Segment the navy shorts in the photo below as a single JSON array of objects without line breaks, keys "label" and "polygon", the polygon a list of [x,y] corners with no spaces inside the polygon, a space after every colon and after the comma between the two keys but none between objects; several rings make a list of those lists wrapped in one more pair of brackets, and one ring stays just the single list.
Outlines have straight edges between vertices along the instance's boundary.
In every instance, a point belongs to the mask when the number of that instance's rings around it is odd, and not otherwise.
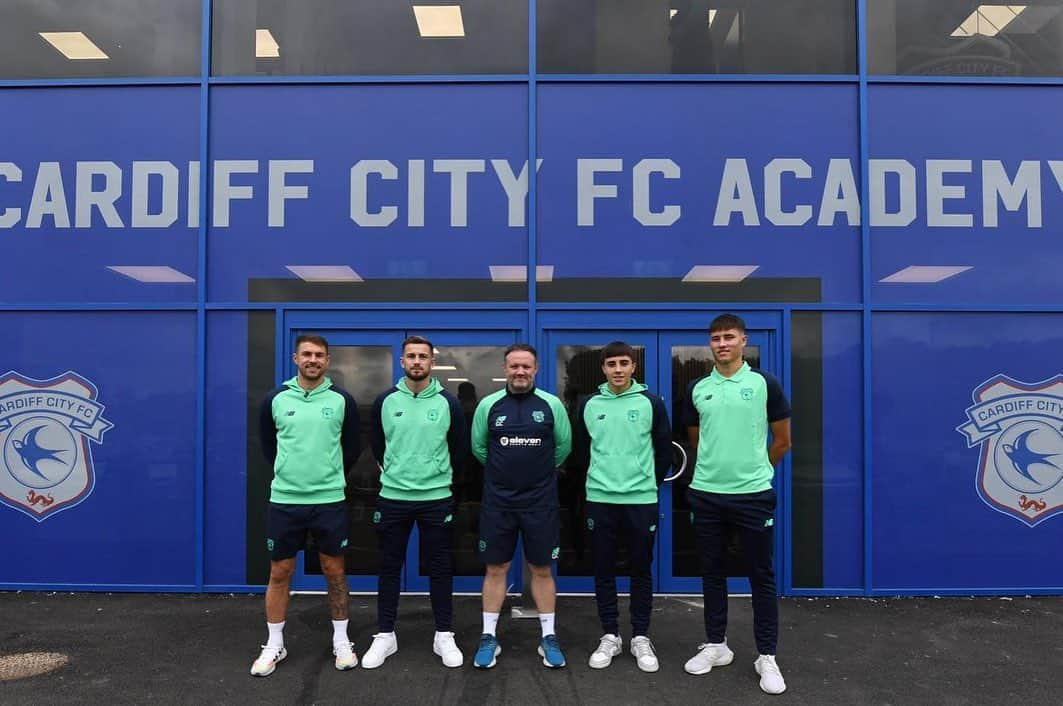
[{"label": "navy shorts", "polygon": [[513,510],[486,508],[482,507],[480,515],[480,537],[478,547],[481,558],[487,565],[501,565],[513,560],[518,532],[521,536],[525,560],[535,566],[549,566],[558,559],[560,550],[560,517],[558,508]]},{"label": "navy shorts", "polygon": [[300,550],[305,549],[308,534],[312,536],[319,553],[330,556],[342,555],[348,543],[348,519],[346,502],[341,501],[333,503],[316,505],[306,505],[270,503],[267,545],[272,562],[291,558]]}]

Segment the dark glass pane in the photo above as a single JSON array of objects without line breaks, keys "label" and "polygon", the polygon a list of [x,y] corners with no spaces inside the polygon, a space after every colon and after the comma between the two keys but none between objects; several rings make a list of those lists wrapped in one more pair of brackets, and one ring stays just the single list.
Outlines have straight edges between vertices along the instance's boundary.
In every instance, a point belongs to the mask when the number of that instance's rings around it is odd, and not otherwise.
[{"label": "dark glass pane", "polygon": [[750,74],[851,74],[857,72],[855,0],[602,0],[574,3],[569,0],[538,0],[538,72],[543,73],[677,74],[690,73]]},{"label": "dark glass pane", "polygon": [[[701,576],[700,563],[696,549],[694,532],[690,517],[690,508],[685,495],[693,475],[696,459],[690,452],[686,428],[683,422],[682,406],[687,386],[694,380],[711,372],[712,366],[712,354],[708,345],[701,346],[679,345],[671,348],[672,370],[672,404],[671,417],[673,424],[673,439],[684,446],[688,455],[688,463],[685,472],[673,482],[672,495],[673,529],[672,548],[673,576]],[[758,345],[747,345],[743,358],[754,368],[760,368],[760,353]]]},{"label": "dark glass pane", "polygon": [[[354,575],[376,575],[378,571],[378,544],[372,521],[380,488],[378,467],[371,453],[369,438],[369,423],[371,407],[376,397],[394,382],[392,347],[384,345],[354,346],[335,346],[330,346],[331,364],[329,374],[333,382],[346,390],[355,398],[360,416],[362,452],[354,467],[347,474],[347,500],[349,511],[349,545],[345,553],[346,573]],[[305,557],[305,571],[310,574],[321,573],[317,553],[308,550]]]},{"label": "dark glass pane", "polygon": [[1060,0],[1042,0],[1029,4],[987,4],[976,0],[868,0],[868,55],[870,72],[875,74],[971,76],[1059,76],[1063,70],[1063,4]]},{"label": "dark glass pane", "polygon": [[411,3],[388,0],[311,0],[303,3],[286,0],[215,0],[213,12],[212,72],[217,75],[291,75],[522,74],[527,72],[527,5],[525,0],[421,0]]},{"label": "dark glass pane", "polygon": [[[477,404],[483,397],[504,387],[506,379],[500,374],[505,346],[437,346],[436,351],[436,365],[432,373],[447,390],[456,396],[461,404],[467,425],[471,426],[472,418]],[[453,567],[455,575],[478,576],[483,574],[484,566],[478,554],[479,518],[483,487],[483,467],[471,452],[456,469],[452,486],[455,506],[454,523]],[[419,564],[419,573],[426,576],[430,573],[422,560]]]},{"label": "dark glass pane", "polygon": [[[593,576],[593,567],[585,521],[586,516],[585,469],[572,468],[562,475],[559,484],[559,496],[561,508],[561,549],[557,572],[564,576]],[[600,355],[601,346],[564,345],[556,347],[556,389],[571,417],[575,415],[580,397],[594,393],[606,379],[601,370]],[[628,572],[625,547],[619,547],[617,575],[624,575]],[[645,370],[645,352],[643,347],[635,346],[637,371]]]},{"label": "dark glass pane", "polygon": [[199,76],[201,63],[201,27],[202,3],[198,0],[5,0],[0,6],[0,79],[156,76]]}]

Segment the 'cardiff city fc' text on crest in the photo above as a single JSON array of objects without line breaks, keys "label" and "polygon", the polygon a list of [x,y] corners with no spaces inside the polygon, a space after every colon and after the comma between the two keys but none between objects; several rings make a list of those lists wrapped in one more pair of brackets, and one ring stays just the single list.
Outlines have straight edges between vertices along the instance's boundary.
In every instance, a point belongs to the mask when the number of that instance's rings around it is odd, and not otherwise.
[{"label": "'cardiff city fc' text on crest", "polygon": [[1013,516],[1032,527],[1063,511],[1063,379],[1063,375],[1035,383],[1023,383],[998,374],[976,388],[972,394],[974,405],[965,410],[969,420],[956,429],[967,437],[968,447],[981,445],[976,486],[980,497],[993,509]]},{"label": "'cardiff city fc' text on crest", "polygon": [[0,378],[0,502],[28,515],[39,522],[61,511],[75,506],[85,500],[94,488],[95,479],[89,440],[102,444],[102,435],[114,425],[102,417],[105,407],[97,402],[98,390],[92,382],[72,371],[47,380],[36,380],[10,370]]}]

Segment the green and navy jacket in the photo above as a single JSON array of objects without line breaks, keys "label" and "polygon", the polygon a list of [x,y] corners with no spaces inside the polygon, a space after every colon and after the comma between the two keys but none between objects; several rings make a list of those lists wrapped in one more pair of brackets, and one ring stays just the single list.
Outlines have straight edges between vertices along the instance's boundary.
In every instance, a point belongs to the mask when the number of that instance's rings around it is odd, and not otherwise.
[{"label": "green and navy jacket", "polygon": [[572,467],[586,471],[586,493],[588,501],[615,504],[656,504],[658,486],[667,474],[672,462],[671,428],[665,404],[660,397],[649,392],[645,385],[632,381],[631,387],[618,395],[611,392],[607,383],[600,385],[598,392],[582,399],[575,418]]},{"label": "green and navy jacket", "polygon": [[684,419],[686,427],[699,427],[699,440],[696,463],[690,487],[699,491],[726,494],[757,493],[770,489],[775,472],[768,455],[768,437],[771,423],[790,418],[791,410],[780,382],[769,373],[752,369],[746,362],[732,377],[724,377],[714,368],[710,374],[692,381],[685,392]]},{"label": "green and navy jacket", "polygon": [[571,426],[564,406],[556,396],[534,388],[526,393],[512,393],[507,388],[483,397],[475,411],[472,424],[472,452],[484,466],[483,506],[495,509],[534,509],[558,507],[557,470],[571,452]]},{"label": "green and navy jacket", "polygon": [[418,393],[412,393],[403,377],[390,389],[378,396],[371,410],[370,435],[373,454],[382,470],[380,496],[390,500],[411,501],[441,500],[451,497],[451,487],[455,466],[461,463],[467,452],[467,432],[465,418],[459,402],[433,377],[426,389]]},{"label": "green and navy jacket", "polygon": [[260,411],[260,433],[262,449],[266,458],[273,466],[270,501],[275,503],[305,505],[339,502],[345,499],[345,473],[355,462],[360,452],[359,417],[356,403],[349,393],[334,385],[327,376],[314,390],[304,390],[298,384],[298,377],[293,377],[266,397]]}]

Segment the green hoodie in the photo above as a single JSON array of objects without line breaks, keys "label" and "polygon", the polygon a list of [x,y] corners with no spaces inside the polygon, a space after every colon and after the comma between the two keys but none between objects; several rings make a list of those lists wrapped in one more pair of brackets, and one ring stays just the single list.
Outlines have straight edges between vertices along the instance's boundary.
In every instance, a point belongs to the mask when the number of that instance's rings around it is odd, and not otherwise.
[{"label": "green hoodie", "polygon": [[442,500],[450,497],[454,466],[460,465],[467,453],[467,436],[465,418],[459,402],[433,377],[426,389],[416,394],[409,390],[405,377],[376,399],[371,412],[370,435],[374,456],[382,469],[380,496],[391,500],[412,501]]},{"label": "green hoodie", "polygon": [[266,397],[260,412],[260,434],[264,454],[273,465],[274,476],[271,486],[270,502],[289,504],[324,504],[343,501],[345,497],[345,472],[356,460],[360,450],[359,421],[356,403],[347,392],[336,386],[326,377],[314,390],[304,390],[299,386],[297,377],[292,377]]},{"label": "green hoodie", "polygon": [[586,491],[588,501],[615,504],[656,504],[658,483],[666,474],[671,462],[671,429],[662,398],[648,392],[645,385],[632,380],[632,385],[621,394],[613,394],[606,382],[601,385],[598,392],[584,399],[576,415],[576,444],[575,463],[587,468]]}]

